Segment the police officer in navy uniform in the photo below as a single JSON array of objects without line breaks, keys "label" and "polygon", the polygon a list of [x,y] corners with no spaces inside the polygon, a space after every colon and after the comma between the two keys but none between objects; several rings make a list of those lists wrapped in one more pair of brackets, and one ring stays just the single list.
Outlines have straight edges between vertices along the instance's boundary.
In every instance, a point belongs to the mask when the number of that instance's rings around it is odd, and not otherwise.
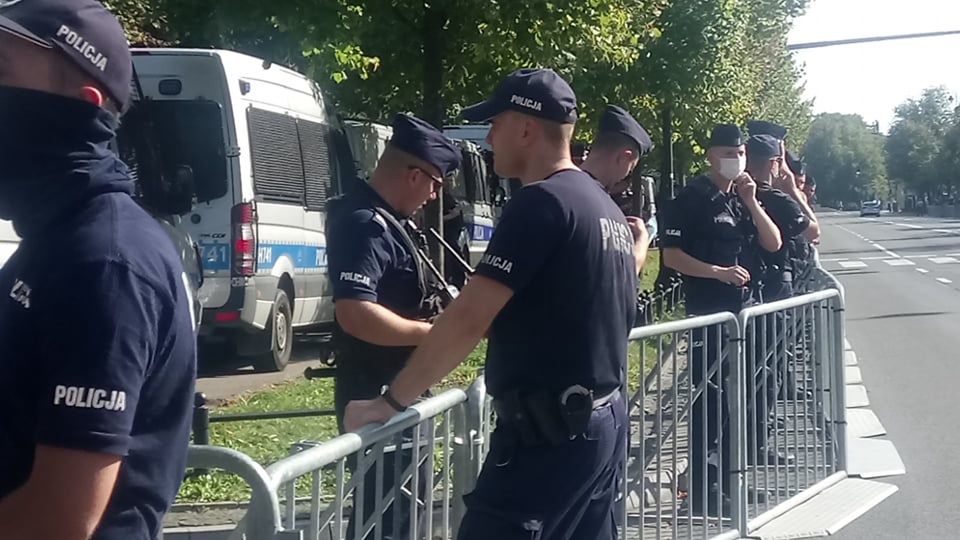
[{"label": "police officer in navy uniform", "polygon": [[175,248],[164,230],[132,199],[133,186],[127,168],[110,149],[119,121],[131,98],[132,61],[124,33],[118,21],[95,0],[31,0],[0,3],[0,218],[11,220],[22,242],[0,271],[0,411],[0,537],[9,538],[151,540],[159,536],[163,519],[181,484],[186,463],[196,371],[195,332],[185,274]]},{"label": "police officer in navy uniform", "polygon": [[625,456],[628,425],[625,403],[619,391],[624,382],[628,337],[633,321],[637,283],[632,234],[623,214],[598,183],[571,162],[570,147],[578,112],[574,91],[559,75],[548,69],[519,69],[504,79],[488,100],[463,111],[466,120],[492,122],[487,139],[493,150],[497,175],[519,178],[524,186],[508,202],[484,258],[458,298],[446,309],[406,366],[378,399],[350,404],[347,409],[347,428],[354,429],[371,422],[381,422],[411,404],[421,392],[456,367],[489,330],[486,382],[499,418],[489,453],[473,492],[467,498],[467,511],[459,532],[459,539],[616,538],[614,506]]},{"label": "police officer in navy uniform", "polygon": [[[765,250],[772,252],[782,247],[778,229],[756,199],[756,183],[745,173],[746,159],[745,140],[739,128],[731,124],[719,124],[712,130],[707,157],[711,167],[709,173],[694,179],[662,210],[664,233],[662,237],[664,264],[683,275],[686,307],[689,315],[703,315],[725,311],[737,313],[754,300],[749,283],[754,278],[743,265],[754,240]],[[729,509],[715,507],[718,499],[726,506],[729,494],[729,437],[721,430],[726,424],[727,408],[721,407],[721,421],[717,422],[718,397],[724,398],[723,381],[728,376],[729,360],[711,377],[704,381],[703,372],[713,370],[719,358],[723,341],[716,331],[697,330],[692,333],[691,360],[691,378],[694,385],[706,385],[706,391],[692,404],[690,449],[691,465],[689,478],[691,510],[695,513],[718,513]]]},{"label": "police officer in navy uniform", "polygon": [[[363,184],[353,193],[330,201],[328,208],[328,262],[334,297],[336,326],[334,344],[336,350],[335,405],[339,428],[343,429],[343,412],[348,401],[375,398],[401,369],[414,349],[430,331],[433,305],[428,302],[427,276],[405,222],[428,201],[434,199],[444,179],[454,173],[461,163],[461,152],[451,141],[430,124],[413,116],[397,114],[392,124],[393,134],[368,184]],[[364,519],[368,519],[375,506],[376,475],[371,471],[367,476]],[[384,511],[382,535],[387,539],[393,534],[395,504]],[[394,487],[393,454],[385,461],[383,493]],[[401,531],[407,530],[408,504],[401,505]],[[411,451],[402,451],[399,457],[404,468],[411,462]]]},{"label": "police officer in navy uniform", "polygon": [[[782,142],[769,135],[752,135],[748,141],[747,148],[747,171],[758,184],[757,197],[764,209],[778,227],[783,243],[780,249],[775,252],[760,255],[764,268],[756,270],[763,272],[762,301],[770,302],[793,296],[793,269],[790,258],[790,249],[795,238],[801,237],[809,242],[819,237],[819,225],[809,218],[800,204],[803,194],[797,188],[792,174],[786,175],[781,172],[782,150]],[[774,185],[783,187],[792,193],[791,196]]]},{"label": "police officer in navy uniform", "polygon": [[[642,158],[652,150],[653,144],[648,133],[624,108],[609,104],[600,118],[597,138],[591,146],[590,151],[580,168],[599,182],[608,193],[623,191],[624,185],[629,185],[632,174]],[[638,271],[640,271],[645,261],[649,244],[649,234],[645,223],[641,218],[634,216],[625,216],[635,240],[635,258]]]}]

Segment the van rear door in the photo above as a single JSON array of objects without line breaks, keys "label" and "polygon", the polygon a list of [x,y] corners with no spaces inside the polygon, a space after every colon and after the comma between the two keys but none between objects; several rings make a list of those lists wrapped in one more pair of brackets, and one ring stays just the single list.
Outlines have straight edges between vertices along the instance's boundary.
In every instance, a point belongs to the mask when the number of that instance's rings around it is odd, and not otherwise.
[{"label": "van rear door", "polygon": [[130,114],[128,123],[149,125],[155,140],[155,158],[165,177],[176,171],[189,170],[194,197],[193,208],[183,216],[180,225],[199,243],[205,280],[199,294],[205,308],[223,308],[230,296],[233,255],[231,239],[233,207],[240,202],[236,180],[239,176],[239,163],[235,131],[224,70],[220,58],[214,54],[147,49],[134,51],[134,62],[144,99]]}]

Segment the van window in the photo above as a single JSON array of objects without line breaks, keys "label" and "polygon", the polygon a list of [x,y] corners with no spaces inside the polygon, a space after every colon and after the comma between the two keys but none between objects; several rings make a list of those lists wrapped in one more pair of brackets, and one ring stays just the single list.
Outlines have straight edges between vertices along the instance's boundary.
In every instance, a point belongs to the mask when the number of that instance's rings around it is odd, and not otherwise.
[{"label": "van window", "polygon": [[247,115],[255,193],[266,200],[305,204],[305,180],[304,165],[301,158],[300,140],[297,120],[290,116],[257,109],[250,107]]},{"label": "van window", "polygon": [[186,168],[192,171],[193,195],[202,203],[225,196],[229,187],[227,169],[226,146],[224,141],[222,112],[219,103],[203,100],[147,100],[138,102],[124,117],[117,135],[117,141],[121,157],[131,168],[134,177],[138,183],[138,190],[148,191],[177,176],[178,172]]},{"label": "van window", "polygon": [[305,204],[308,210],[324,210],[329,194],[332,189],[332,181],[337,167],[330,126],[301,119],[297,123],[298,133],[303,165],[305,188],[304,196]]}]

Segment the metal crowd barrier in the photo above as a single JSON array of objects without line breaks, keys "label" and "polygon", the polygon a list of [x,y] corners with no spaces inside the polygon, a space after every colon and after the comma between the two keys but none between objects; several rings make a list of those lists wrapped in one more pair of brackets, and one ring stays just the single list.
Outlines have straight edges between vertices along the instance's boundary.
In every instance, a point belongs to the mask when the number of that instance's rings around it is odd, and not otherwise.
[{"label": "metal crowd barrier", "polygon": [[[466,391],[454,389],[416,404],[380,427],[369,426],[324,442],[302,441],[293,445],[292,454],[265,468],[246,456],[230,449],[207,446],[191,446],[188,458],[189,467],[223,470],[239,476],[251,487],[252,497],[246,514],[230,537],[249,540],[302,539],[388,538],[386,531],[393,530],[397,537],[420,538],[447,538],[445,531],[455,531],[463,514],[462,498],[475,480],[480,468],[483,431],[479,428],[482,411],[473,404],[484,402],[484,388],[481,380]],[[309,497],[298,497],[298,485],[309,490]]]},{"label": "metal crowd barrier", "polygon": [[[643,364],[638,378],[628,381],[631,435],[625,467],[624,491],[619,516],[623,538],[742,538],[846,475],[843,343],[843,299],[837,288],[832,288],[749,308],[739,314],[721,313],[635,329],[631,335],[631,361]],[[811,280],[831,285],[832,277],[815,267]]]},{"label": "metal crowd barrier", "polygon": [[[843,299],[835,279],[815,264],[799,290],[822,289],[783,301],[752,307],[738,314],[721,313],[636,328],[630,335],[630,368],[624,391],[631,421],[630,439],[624,461],[623,495],[616,512],[622,538],[741,538],[845,476],[846,452],[843,368]],[[337,540],[386,537],[391,529],[404,538],[454,538],[464,513],[463,496],[473,489],[488,448],[494,417],[482,376],[465,391],[452,390],[419,403],[381,427],[370,427],[323,442],[302,441],[293,445],[291,455],[265,468],[238,452],[204,445],[190,448],[189,467],[226,470],[242,477],[253,490],[248,512],[231,537],[258,540],[284,538]]]}]

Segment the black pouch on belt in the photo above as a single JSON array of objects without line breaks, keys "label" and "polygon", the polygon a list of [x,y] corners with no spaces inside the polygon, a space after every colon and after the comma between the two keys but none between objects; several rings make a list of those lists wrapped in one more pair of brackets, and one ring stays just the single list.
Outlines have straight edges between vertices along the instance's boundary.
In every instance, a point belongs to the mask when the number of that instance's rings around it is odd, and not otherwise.
[{"label": "black pouch on belt", "polygon": [[518,391],[510,391],[500,398],[494,400],[494,407],[497,414],[516,436],[524,446],[531,446],[537,444],[542,440],[539,434],[539,430],[534,420],[526,409],[524,401],[520,396]]},{"label": "black pouch on belt", "polygon": [[555,397],[546,391],[538,391],[525,397],[524,400],[529,411],[543,438],[552,445],[558,445],[570,439],[570,433],[562,417]]}]

